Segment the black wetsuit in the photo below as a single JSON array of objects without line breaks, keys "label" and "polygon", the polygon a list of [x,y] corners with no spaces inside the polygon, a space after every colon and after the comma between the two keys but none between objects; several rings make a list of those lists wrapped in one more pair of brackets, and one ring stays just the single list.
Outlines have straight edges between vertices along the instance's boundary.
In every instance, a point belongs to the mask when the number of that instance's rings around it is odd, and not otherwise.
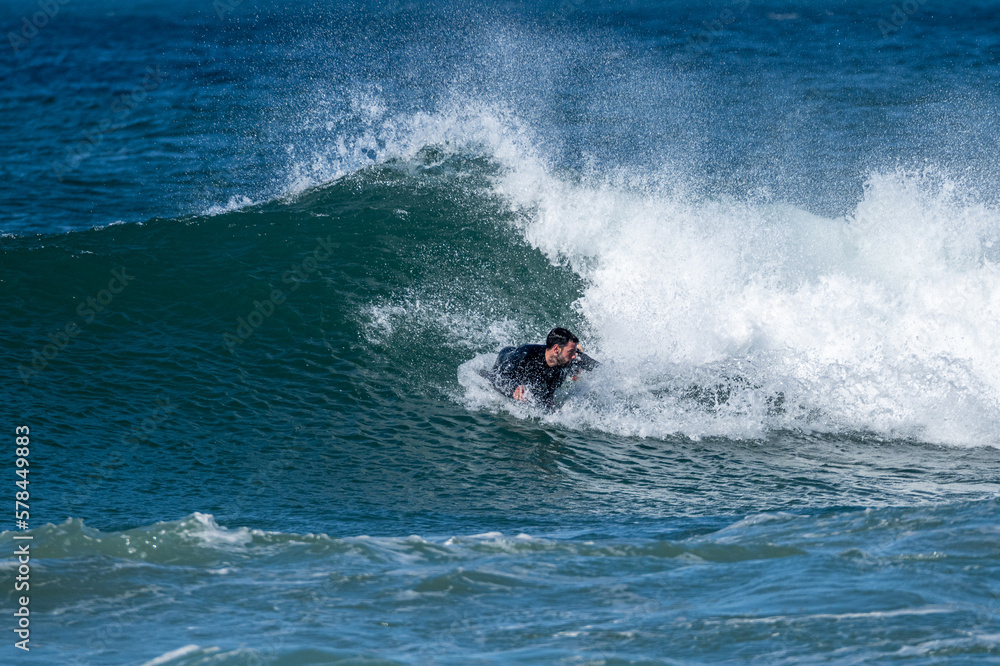
[{"label": "black wetsuit", "polygon": [[554,409],[554,393],[568,376],[574,375],[581,370],[591,370],[599,365],[597,361],[580,352],[570,365],[551,367],[545,363],[545,345],[525,345],[517,348],[507,347],[499,352],[497,360],[489,375],[494,386],[506,396],[513,397],[513,393],[516,388],[523,385],[529,389],[534,400],[538,401],[548,410]]}]

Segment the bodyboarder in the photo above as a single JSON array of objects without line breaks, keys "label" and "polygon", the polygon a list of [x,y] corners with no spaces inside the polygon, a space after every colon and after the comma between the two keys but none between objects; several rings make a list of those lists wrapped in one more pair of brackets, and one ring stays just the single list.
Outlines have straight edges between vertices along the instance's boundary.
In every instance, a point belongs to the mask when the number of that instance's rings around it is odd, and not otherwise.
[{"label": "bodyboarder", "polygon": [[539,403],[548,411],[554,410],[554,393],[570,375],[575,381],[580,370],[594,370],[600,363],[585,354],[578,348],[579,340],[573,333],[564,328],[554,328],[548,333],[545,345],[530,344],[515,348],[507,347],[501,350],[493,367],[487,376],[495,388],[505,395],[519,401],[529,401]]}]

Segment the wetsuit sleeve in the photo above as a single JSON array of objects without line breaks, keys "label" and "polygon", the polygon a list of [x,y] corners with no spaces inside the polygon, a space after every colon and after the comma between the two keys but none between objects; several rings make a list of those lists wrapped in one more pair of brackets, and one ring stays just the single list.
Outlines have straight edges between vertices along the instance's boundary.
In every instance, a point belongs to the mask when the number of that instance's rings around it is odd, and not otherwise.
[{"label": "wetsuit sleeve", "polygon": [[591,357],[581,352],[577,356],[573,364],[580,369],[589,371],[594,369],[600,365],[600,363]]},{"label": "wetsuit sleeve", "polygon": [[496,389],[508,397],[512,397],[515,390],[519,384],[517,374],[518,358],[517,349],[512,347],[507,347],[500,351],[491,373],[492,377],[492,383]]},{"label": "wetsuit sleeve", "polygon": [[543,395],[541,396],[539,401],[546,412],[551,412],[555,411],[555,387],[547,387]]}]

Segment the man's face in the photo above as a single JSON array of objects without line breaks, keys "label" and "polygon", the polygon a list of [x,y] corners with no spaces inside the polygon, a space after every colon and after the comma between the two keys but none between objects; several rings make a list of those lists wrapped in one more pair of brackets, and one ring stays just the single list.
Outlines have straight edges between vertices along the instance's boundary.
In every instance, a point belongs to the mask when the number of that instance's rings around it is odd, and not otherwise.
[{"label": "man's face", "polygon": [[570,341],[564,346],[555,345],[554,349],[556,350],[556,365],[563,366],[570,364],[576,357],[578,353],[577,343]]}]

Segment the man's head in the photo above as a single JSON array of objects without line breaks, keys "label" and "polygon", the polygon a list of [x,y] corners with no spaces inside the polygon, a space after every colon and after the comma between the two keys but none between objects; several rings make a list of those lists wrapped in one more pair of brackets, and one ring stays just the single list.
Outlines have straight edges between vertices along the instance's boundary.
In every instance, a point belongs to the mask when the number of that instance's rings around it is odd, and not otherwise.
[{"label": "man's head", "polygon": [[550,366],[565,366],[572,362],[577,356],[579,339],[571,332],[567,329],[558,327],[551,330],[548,334],[546,340],[546,360]]}]

